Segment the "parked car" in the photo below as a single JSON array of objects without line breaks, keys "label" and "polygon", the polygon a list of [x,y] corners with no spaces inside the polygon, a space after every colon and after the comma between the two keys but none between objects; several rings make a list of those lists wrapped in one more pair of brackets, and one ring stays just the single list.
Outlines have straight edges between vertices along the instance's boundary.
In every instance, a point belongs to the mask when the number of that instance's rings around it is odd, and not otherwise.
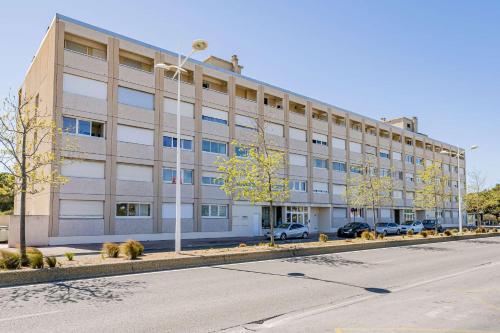
[{"label": "parked car", "polygon": [[400,232],[404,234],[411,230],[415,233],[420,233],[423,229],[424,231],[424,227],[422,222],[417,220],[413,220],[415,221],[407,221],[400,225]]},{"label": "parked car", "polygon": [[[302,224],[294,223],[285,223],[277,226],[274,230],[274,238],[277,239],[285,240],[288,238],[308,238],[309,234],[309,230],[308,227]],[[270,230],[266,234],[266,238],[270,239]]]},{"label": "parked car", "polygon": [[364,231],[371,231],[371,230],[370,226],[366,223],[358,222],[352,222],[338,229],[337,234],[338,237],[359,237],[362,233]]},{"label": "parked car", "polygon": [[394,223],[377,223],[375,226],[375,228],[376,232],[382,234],[386,235],[395,234],[400,234],[400,227],[398,224]]},{"label": "parked car", "polygon": [[[441,224],[437,223],[436,221],[435,219],[426,219],[422,221],[422,223],[425,231],[426,230],[436,230],[436,227],[438,232],[443,232],[444,229]],[[437,224],[437,228],[436,225],[436,223]]]}]

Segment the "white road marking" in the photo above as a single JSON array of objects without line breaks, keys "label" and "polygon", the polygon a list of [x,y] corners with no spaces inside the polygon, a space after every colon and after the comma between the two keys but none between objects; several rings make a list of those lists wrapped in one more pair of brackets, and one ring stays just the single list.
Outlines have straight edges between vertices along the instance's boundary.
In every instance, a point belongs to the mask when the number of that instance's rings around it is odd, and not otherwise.
[{"label": "white road marking", "polygon": [[57,313],[64,312],[61,310],[55,310],[57,311],[44,312],[40,313],[30,314],[12,317],[4,318],[0,318],[0,322],[10,321],[13,320],[24,319],[34,317],[47,315]]}]

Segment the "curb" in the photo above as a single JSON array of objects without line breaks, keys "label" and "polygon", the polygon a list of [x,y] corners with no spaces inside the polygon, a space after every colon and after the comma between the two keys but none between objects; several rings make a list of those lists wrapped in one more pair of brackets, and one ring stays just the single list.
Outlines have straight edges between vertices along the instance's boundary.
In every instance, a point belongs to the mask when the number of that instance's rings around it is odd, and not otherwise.
[{"label": "curb", "polygon": [[482,238],[496,237],[500,236],[496,234],[486,234],[455,236],[436,238],[422,238],[392,241],[379,241],[371,243],[337,245],[296,249],[281,249],[269,251],[202,256],[170,259],[163,259],[139,261],[126,261],[118,263],[56,268],[48,269],[0,272],[0,287],[18,286],[23,285],[91,278],[128,274],[209,266],[266,260],[280,259],[294,257],[347,252],[365,250],[446,242]]}]

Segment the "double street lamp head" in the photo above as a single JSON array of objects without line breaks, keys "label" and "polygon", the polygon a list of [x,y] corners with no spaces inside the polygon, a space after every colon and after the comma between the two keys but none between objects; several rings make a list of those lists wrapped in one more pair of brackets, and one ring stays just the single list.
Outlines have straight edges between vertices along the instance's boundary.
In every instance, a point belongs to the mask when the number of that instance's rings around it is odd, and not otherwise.
[{"label": "double street lamp head", "polygon": [[193,51],[201,51],[205,50],[208,46],[208,42],[206,40],[198,39],[193,41],[192,46]]},{"label": "double street lamp head", "polygon": [[[205,50],[208,46],[208,42],[204,40],[200,39],[197,39],[193,41],[191,54]],[[159,63],[154,66],[157,68],[163,69],[169,71],[178,71],[182,73],[186,73],[187,71],[181,67],[180,67],[176,65],[169,65],[165,63]],[[187,60],[190,56],[191,55],[187,56],[185,60]]]}]

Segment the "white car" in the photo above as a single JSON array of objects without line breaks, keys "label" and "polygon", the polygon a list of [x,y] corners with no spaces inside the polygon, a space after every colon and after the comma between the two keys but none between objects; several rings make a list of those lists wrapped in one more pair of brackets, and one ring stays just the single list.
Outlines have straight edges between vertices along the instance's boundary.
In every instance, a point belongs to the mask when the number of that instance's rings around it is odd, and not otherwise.
[{"label": "white car", "polygon": [[388,235],[395,234],[400,234],[400,226],[395,223],[378,223],[375,225],[375,229],[378,234]]},{"label": "white car", "polygon": [[[277,239],[285,240],[288,238],[307,238],[309,235],[309,230],[307,226],[301,224],[295,223],[285,223],[278,226],[274,229],[274,238]],[[270,231],[266,232],[266,237],[270,239]]]},{"label": "white car", "polygon": [[407,221],[403,223],[398,227],[400,227],[400,231],[402,234],[406,234],[409,230],[412,230],[414,234],[415,233],[420,233],[424,228],[423,223],[420,221],[417,220],[413,221]]}]

